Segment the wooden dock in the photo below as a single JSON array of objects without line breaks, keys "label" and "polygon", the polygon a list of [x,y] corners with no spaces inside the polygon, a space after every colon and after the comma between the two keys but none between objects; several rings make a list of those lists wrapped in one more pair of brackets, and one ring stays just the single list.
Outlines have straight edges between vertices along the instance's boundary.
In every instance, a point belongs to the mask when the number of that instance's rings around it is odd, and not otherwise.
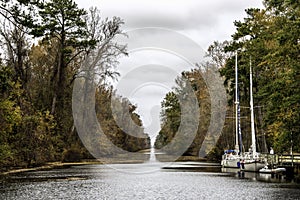
[{"label": "wooden dock", "polygon": [[287,169],[287,175],[289,175],[300,174],[300,154],[298,153],[294,153],[296,154],[264,154],[261,156],[268,160],[267,161],[270,166],[283,167]]}]

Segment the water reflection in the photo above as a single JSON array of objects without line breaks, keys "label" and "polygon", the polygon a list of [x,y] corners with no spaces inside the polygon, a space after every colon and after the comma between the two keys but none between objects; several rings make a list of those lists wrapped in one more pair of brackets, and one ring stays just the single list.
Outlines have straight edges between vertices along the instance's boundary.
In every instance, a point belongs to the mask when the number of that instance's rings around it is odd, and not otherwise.
[{"label": "water reflection", "polygon": [[[2,178],[0,183],[0,199],[10,200],[21,199],[126,199],[141,199],[145,200],[150,199],[277,199],[298,199],[300,195],[299,185],[291,183],[284,179],[274,182],[273,179],[269,180],[267,174],[257,174],[244,172],[243,177],[236,172],[222,172],[221,169],[211,163],[184,162],[180,163],[174,163],[173,168],[165,169],[160,169],[150,173],[126,173],[128,169],[132,170],[143,171],[138,168],[145,168],[147,165],[133,164],[118,164],[116,168],[124,170],[116,170],[104,165],[94,165],[74,166],[64,169],[57,169],[45,171],[30,172],[12,175]],[[183,169],[179,167],[190,166]],[[149,161],[148,166],[152,165]],[[212,170],[209,170],[210,166]]]},{"label": "water reflection", "polygon": [[241,171],[240,169],[228,168],[221,168],[221,170],[223,173],[227,173],[234,177],[247,179],[257,181],[259,181],[271,183],[287,183],[294,182],[290,179],[289,179],[284,175],[279,175],[281,174],[275,175],[276,174],[258,173]]}]

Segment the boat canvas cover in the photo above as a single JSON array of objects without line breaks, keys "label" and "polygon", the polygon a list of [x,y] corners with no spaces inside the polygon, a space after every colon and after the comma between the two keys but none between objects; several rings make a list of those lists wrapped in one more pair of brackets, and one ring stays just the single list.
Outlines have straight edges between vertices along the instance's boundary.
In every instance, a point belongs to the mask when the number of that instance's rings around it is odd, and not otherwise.
[{"label": "boat canvas cover", "polygon": [[233,150],[225,150],[224,153],[226,154],[231,153],[235,153],[237,151]]}]

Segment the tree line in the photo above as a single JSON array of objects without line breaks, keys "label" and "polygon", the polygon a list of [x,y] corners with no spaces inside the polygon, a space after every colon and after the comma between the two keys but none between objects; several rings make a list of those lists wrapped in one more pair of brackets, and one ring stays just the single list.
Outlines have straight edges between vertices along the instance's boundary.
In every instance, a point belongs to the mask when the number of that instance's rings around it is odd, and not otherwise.
[{"label": "tree line", "polygon": [[[210,109],[211,105],[209,92],[203,77],[205,77],[204,73],[208,73],[207,71],[203,72],[200,68],[196,68],[190,71],[182,72],[181,76],[176,78],[176,85],[173,90],[167,94],[161,104],[162,109],[161,114],[161,128],[155,142],[155,148],[160,149],[169,144],[176,137],[175,145],[171,148],[166,149],[167,153],[171,154],[181,149],[185,150],[182,156],[199,156],[199,152],[209,127],[210,119]],[[189,83],[197,101],[197,106],[199,106],[198,115],[193,114],[195,108],[191,106],[194,103],[186,97],[191,94],[186,92],[186,81]],[[188,136],[185,134],[193,134],[190,132],[195,132],[195,136],[188,146],[184,143]],[[187,124],[183,124],[183,118],[185,117],[182,110],[185,103],[186,112],[193,119],[185,120]],[[190,123],[196,123],[199,122],[197,129],[193,130]],[[185,129],[181,135],[179,130],[181,126]]]},{"label": "tree line", "polygon": [[[116,69],[119,57],[127,55],[126,46],[118,44],[113,40],[116,36],[124,34],[121,28],[124,22],[118,16],[110,19],[101,17],[100,12],[96,7],[88,10],[81,9],[73,0],[52,0],[48,1],[30,0],[1,0],[0,8],[1,22],[0,35],[1,39],[0,80],[0,169],[12,167],[27,167],[44,164],[45,162],[61,160],[72,161],[91,157],[77,135],[72,116],[72,92],[74,81],[83,74],[81,67],[88,57],[97,55],[98,62],[91,66],[93,74],[92,78],[98,88],[95,93],[97,105],[111,108],[107,98],[114,97],[114,101],[124,104],[119,109],[130,109],[129,115],[138,125],[142,127],[142,123],[139,116],[135,112],[135,107],[127,99],[117,96],[109,84],[110,80],[116,79],[119,75]],[[104,127],[111,130],[108,134],[111,140],[130,151],[137,151],[149,147],[149,138],[139,139],[126,138],[126,133],[118,127],[116,123],[105,123],[109,121],[113,121],[115,116],[96,108],[98,119],[103,121]],[[143,128],[138,134],[144,135]]]},{"label": "tree line", "polygon": [[[236,31],[232,36],[232,42],[224,47],[224,52],[238,53],[239,80],[240,96],[241,104],[245,106],[249,104],[249,67],[250,61],[253,69],[253,84],[254,100],[258,138],[258,140],[266,142],[260,145],[260,151],[266,152],[265,146],[272,147],[278,153],[290,153],[292,147],[294,152],[300,152],[300,145],[299,108],[300,93],[299,89],[300,83],[299,71],[300,67],[299,57],[300,49],[300,36],[299,32],[300,22],[300,7],[297,2],[288,0],[264,0],[265,9],[261,9],[251,8],[246,10],[247,17],[242,21],[235,21]],[[233,96],[234,58],[229,58],[225,65],[220,71],[225,78],[225,82],[232,100]]]},{"label": "tree line", "polygon": [[[0,11],[1,19],[0,38],[1,49],[0,56],[0,169],[12,167],[27,167],[59,160],[70,161],[92,157],[82,144],[77,134],[72,115],[72,92],[75,80],[81,77],[87,77],[93,80],[95,87],[95,108],[97,117],[108,138],[118,147],[133,152],[150,147],[150,140],[144,132],[140,118],[136,112],[136,107],[125,98],[116,95],[109,82],[119,76],[116,68],[119,56],[127,56],[126,46],[115,43],[114,38],[124,34],[121,28],[124,22],[117,17],[103,19],[97,7],[89,10],[80,9],[73,0],[51,0],[46,2],[38,0],[0,0]],[[300,21],[300,7],[296,1],[288,0],[264,0],[264,9],[250,8],[246,10],[247,16],[241,21],[234,21],[236,29],[230,41],[215,42],[208,48],[207,55],[211,60],[207,63],[202,63],[193,69],[182,73],[181,77],[177,77],[174,90],[168,93],[161,104],[162,127],[155,143],[155,148],[162,148],[171,142],[180,127],[182,111],[180,102],[185,90],[184,79],[189,80],[199,104],[199,125],[194,139],[183,154],[189,156],[198,156],[203,143],[204,139],[215,140],[207,137],[212,134],[207,132],[211,117],[211,98],[204,78],[210,76],[211,70],[218,70],[223,77],[228,99],[227,114],[223,130],[215,148],[210,152],[204,152],[212,159],[220,158],[224,149],[235,147],[234,121],[232,117],[234,112],[234,55],[238,55],[240,99],[242,116],[246,116],[241,121],[244,149],[247,150],[251,144],[250,131],[249,90],[249,64],[253,69],[253,83],[256,131],[259,152],[267,152],[270,146],[278,153],[289,153],[292,149],[296,152],[300,151],[299,117],[300,81],[299,73]],[[175,140],[177,144],[166,150],[171,152],[181,148],[189,128]],[[81,65],[90,61],[86,58],[97,58],[97,62],[82,70]],[[102,152],[105,156],[115,154],[108,149]],[[129,135],[125,131],[132,130],[137,124],[139,128]],[[114,113],[110,108],[112,103],[115,108]]]},{"label": "tree line", "polygon": [[[266,154],[271,146],[278,153],[283,153],[300,152],[300,128],[299,124],[300,116],[300,108],[299,104],[300,100],[300,77],[299,73],[300,67],[300,34],[299,30],[300,26],[300,7],[298,1],[284,0],[264,0],[264,9],[250,8],[245,10],[247,16],[241,21],[235,21],[234,23],[236,30],[230,41],[216,41],[207,49],[207,55],[210,59],[210,65],[218,68],[220,73],[224,79],[224,85],[227,91],[228,103],[225,124],[216,146],[207,156],[212,159],[219,159],[225,149],[234,149],[235,145],[234,101],[235,75],[235,54],[238,54],[239,92],[242,118],[241,123],[244,150],[247,151],[251,144],[250,116],[249,101],[249,74],[250,62],[253,69],[253,84],[256,132],[258,151]],[[156,140],[156,145],[160,148],[168,143],[173,136],[180,123],[180,109],[177,102],[175,93],[173,92],[167,94],[162,104],[162,128]],[[200,131],[205,135],[198,134],[195,139],[201,145],[206,133]],[[202,82],[195,90],[196,94],[201,87],[201,91],[205,91],[205,83]],[[200,103],[200,107],[207,103],[207,110],[210,104],[204,99],[198,99]],[[204,130],[207,125],[206,121],[202,119],[199,128]],[[192,70],[186,74],[198,73],[198,80],[202,72],[198,70]],[[201,109],[201,114],[207,114],[207,118],[210,118],[206,111]],[[191,154],[190,148],[185,154]],[[195,153],[201,147],[197,146]]]}]

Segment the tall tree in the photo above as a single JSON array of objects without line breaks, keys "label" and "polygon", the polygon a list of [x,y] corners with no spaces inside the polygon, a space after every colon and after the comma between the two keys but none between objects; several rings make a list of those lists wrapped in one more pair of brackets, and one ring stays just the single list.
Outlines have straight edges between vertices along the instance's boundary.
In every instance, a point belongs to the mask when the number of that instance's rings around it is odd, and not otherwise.
[{"label": "tall tree", "polygon": [[12,72],[11,68],[0,65],[0,125],[1,123],[0,130],[0,171],[2,166],[7,166],[11,165],[15,157],[14,156],[15,150],[11,144],[11,139],[13,136],[13,131],[14,127],[18,125],[21,121],[21,110],[16,101],[15,98],[17,94],[16,93],[18,87],[12,79]]},{"label": "tall tree", "polygon": [[[281,152],[287,152],[291,146],[291,140],[299,141],[299,126],[296,124],[299,119],[299,80],[299,43],[300,35],[298,30],[300,26],[299,15],[300,17],[299,7],[291,1],[280,0],[278,1],[265,1],[266,9],[250,9],[246,10],[248,16],[242,21],[236,21],[235,25],[237,29],[233,36],[233,43],[227,46],[226,50],[232,52],[239,51],[239,76],[241,92],[241,101],[246,100],[248,95],[249,63],[251,57],[254,74],[254,94],[255,104],[262,106],[264,126],[267,133],[269,146],[274,146],[275,150]],[[233,59],[229,59],[225,68],[221,70],[228,83],[232,83],[233,77]],[[294,143],[294,149],[299,149],[299,147]]]},{"label": "tall tree", "polygon": [[[186,72],[182,72],[182,77],[178,77],[176,80],[176,86],[172,92],[167,93],[164,99],[161,104],[162,108],[161,116],[162,122],[162,127],[156,139],[155,143],[155,147],[160,149],[170,143],[174,138],[177,133],[178,135],[175,142],[174,149],[168,149],[169,153],[179,151],[176,149],[185,148],[183,154],[183,155],[188,156],[199,156],[199,152],[203,141],[207,133],[210,120],[210,100],[208,90],[203,77],[203,72],[199,69],[194,69]],[[188,147],[183,147],[181,143],[186,140],[186,134],[191,134],[192,130],[189,130],[189,125],[183,125],[186,133],[178,134],[178,132],[179,128],[183,122],[182,123],[183,114],[182,110],[183,108],[183,104],[189,104],[188,99],[185,99],[186,97],[184,93],[186,85],[186,78],[190,83],[192,88],[196,98],[197,98],[200,110],[199,119],[193,119],[196,121],[189,121],[191,124],[198,120],[199,125],[195,136]],[[184,109],[189,109],[189,114],[191,114],[193,108],[189,107]],[[179,96],[182,96],[183,100],[179,101]]]},{"label": "tall tree", "polygon": [[57,49],[56,56],[52,78],[54,94],[53,95],[51,113],[54,114],[57,106],[61,112],[64,108],[66,103],[65,96],[66,98],[66,88],[68,85],[67,80],[67,75],[68,67],[73,60],[81,53],[82,53],[87,46],[89,41],[83,39],[87,35],[87,31],[85,28],[85,22],[82,17],[87,14],[84,9],[79,9],[76,3],[72,0],[52,0],[39,6],[39,15],[42,21],[35,25],[31,32],[36,37],[42,36],[44,41],[48,41],[52,38],[56,39],[59,45]]}]

